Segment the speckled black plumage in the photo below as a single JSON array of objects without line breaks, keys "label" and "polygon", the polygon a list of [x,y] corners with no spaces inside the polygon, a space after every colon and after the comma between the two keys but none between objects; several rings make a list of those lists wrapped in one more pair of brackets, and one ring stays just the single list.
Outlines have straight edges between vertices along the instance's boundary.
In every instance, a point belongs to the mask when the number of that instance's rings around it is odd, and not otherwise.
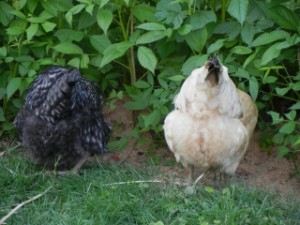
[{"label": "speckled black plumage", "polygon": [[109,139],[110,127],[103,117],[101,112],[102,106],[102,100],[97,86],[92,82],[81,77],[79,70],[66,68],[57,66],[53,66],[41,73],[32,84],[29,89],[24,105],[16,117],[14,123],[17,129],[22,146],[27,149],[30,157],[35,164],[44,164],[48,168],[55,168],[60,170],[71,169],[83,157],[88,153],[92,154],[105,152],[107,143]]}]

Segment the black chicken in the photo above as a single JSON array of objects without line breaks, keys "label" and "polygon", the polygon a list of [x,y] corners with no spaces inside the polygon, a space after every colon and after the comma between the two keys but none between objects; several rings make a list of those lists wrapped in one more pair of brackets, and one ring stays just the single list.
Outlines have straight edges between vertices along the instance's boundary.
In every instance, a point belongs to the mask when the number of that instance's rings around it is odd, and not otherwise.
[{"label": "black chicken", "polygon": [[103,117],[101,112],[103,101],[98,88],[94,83],[81,77],[80,73],[78,69],[72,69],[56,66],[52,66],[40,74],[32,84],[29,89],[24,105],[14,120],[22,146],[27,149],[30,157],[34,163],[45,165],[47,169],[70,170],[77,172],[91,154],[106,152],[106,146],[109,139],[110,127]]}]

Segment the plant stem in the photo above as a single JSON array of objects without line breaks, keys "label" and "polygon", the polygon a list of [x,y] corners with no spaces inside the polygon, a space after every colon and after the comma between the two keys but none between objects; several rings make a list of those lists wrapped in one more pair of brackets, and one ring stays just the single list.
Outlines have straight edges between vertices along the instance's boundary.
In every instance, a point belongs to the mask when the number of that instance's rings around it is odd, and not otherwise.
[{"label": "plant stem", "polygon": [[63,14],[61,12],[58,16],[58,28],[59,30],[62,29],[63,18]]},{"label": "plant stem", "polygon": [[[130,50],[130,59],[129,63],[131,68],[131,84],[133,84],[136,80],[137,79],[136,74],[135,60],[134,55],[134,47],[131,47]],[[132,14],[130,16],[130,33],[132,34],[134,30],[134,18]]]},{"label": "plant stem", "polygon": [[122,32],[124,41],[127,41],[128,39],[128,35],[125,28],[122,17],[122,11],[121,13],[122,9],[122,0],[120,4],[119,2],[120,8],[118,8],[119,26],[120,25]]},{"label": "plant stem", "polygon": [[300,71],[300,45],[298,48],[297,57],[299,69]]},{"label": "plant stem", "polygon": [[224,22],[225,22],[226,16],[227,1],[226,0],[222,0],[222,8],[221,21]]},{"label": "plant stem", "polygon": [[259,91],[264,94],[269,94],[273,96],[282,98],[287,100],[294,101],[298,101],[295,99],[290,97],[284,96],[280,96],[276,94],[271,93],[263,91]]}]

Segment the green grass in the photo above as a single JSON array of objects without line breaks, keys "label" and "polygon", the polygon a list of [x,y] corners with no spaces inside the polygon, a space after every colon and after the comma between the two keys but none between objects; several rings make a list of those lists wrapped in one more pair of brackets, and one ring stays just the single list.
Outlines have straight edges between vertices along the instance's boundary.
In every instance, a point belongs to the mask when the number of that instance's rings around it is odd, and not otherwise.
[{"label": "green grass", "polygon": [[185,194],[184,190],[173,185],[164,185],[151,183],[143,184],[128,184],[105,186],[116,182],[152,179],[157,173],[156,169],[149,166],[139,170],[127,165],[117,166],[97,165],[83,169],[79,175],[65,176],[47,176],[40,172],[40,168],[29,163],[23,155],[16,150],[8,151],[0,160],[0,219],[20,203],[31,198],[52,186],[50,190],[40,198],[26,205],[20,209],[5,222],[9,224],[31,224],[48,224],[70,224],[74,225],[93,224],[123,225],[132,224],[181,225],[187,224],[192,225],[218,224],[227,225],[265,224],[270,225],[274,224],[295,225],[300,222],[299,206],[299,198],[292,201],[288,201],[280,196],[271,194],[265,191],[250,189],[244,186],[235,185],[219,190],[208,187],[198,188],[196,193],[192,195]]}]

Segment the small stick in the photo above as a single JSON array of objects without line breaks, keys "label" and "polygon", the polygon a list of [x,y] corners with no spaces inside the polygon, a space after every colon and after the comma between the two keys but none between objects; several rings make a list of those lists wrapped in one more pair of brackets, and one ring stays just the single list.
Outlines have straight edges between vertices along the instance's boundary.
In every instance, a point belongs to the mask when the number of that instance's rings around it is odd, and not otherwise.
[{"label": "small stick", "polygon": [[202,173],[196,180],[194,183],[194,186],[201,180],[205,173]]},{"label": "small stick", "polygon": [[0,223],[0,225],[3,224],[4,224],[5,221],[15,213],[16,213],[18,209],[19,209],[25,205],[28,204],[33,201],[41,197],[49,191],[52,187],[51,185],[50,187],[49,187],[43,192],[37,195],[32,198],[25,201],[19,204],[5,216],[1,218]]},{"label": "small stick", "polygon": [[119,182],[107,184],[102,185],[105,186],[110,186],[119,185],[128,184],[132,184],[147,183],[165,183],[164,181],[158,180],[148,180],[144,181],[135,181]]}]

